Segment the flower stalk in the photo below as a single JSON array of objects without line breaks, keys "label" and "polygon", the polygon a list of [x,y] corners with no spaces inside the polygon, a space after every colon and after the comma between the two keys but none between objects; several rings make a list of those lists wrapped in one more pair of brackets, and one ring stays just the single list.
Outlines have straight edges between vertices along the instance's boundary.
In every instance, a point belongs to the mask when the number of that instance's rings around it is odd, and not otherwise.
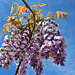
[{"label": "flower stalk", "polygon": [[[34,19],[34,26],[32,31],[31,33],[30,24],[29,25],[29,32],[30,36],[29,34],[30,38],[29,36],[29,42],[31,40],[32,34],[35,30],[35,21],[36,23],[35,19],[35,15],[33,11],[30,7],[25,0],[22,0],[26,7],[32,12]],[[22,60],[19,60],[19,65],[18,65],[16,70],[15,75],[17,75],[19,68],[21,64]]]}]

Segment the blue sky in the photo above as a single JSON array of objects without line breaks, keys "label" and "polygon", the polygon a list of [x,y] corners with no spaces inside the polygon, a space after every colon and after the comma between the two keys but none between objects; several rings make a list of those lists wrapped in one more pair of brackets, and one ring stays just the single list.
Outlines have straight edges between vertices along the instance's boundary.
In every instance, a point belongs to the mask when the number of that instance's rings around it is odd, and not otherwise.
[{"label": "blue sky", "polygon": [[[66,43],[68,47],[66,48],[67,56],[65,65],[66,65],[65,67],[61,67],[59,64],[58,66],[51,63],[53,62],[50,60],[46,60],[44,63],[43,74],[41,75],[75,75],[75,56],[74,58],[75,54],[75,49],[74,51],[75,47],[75,0],[38,0],[38,3],[44,3],[47,5],[44,7],[42,7],[42,12],[44,16],[46,16],[48,12],[49,10],[49,12],[52,11],[50,12],[60,11],[67,12],[69,14],[69,18],[65,20],[64,17],[62,20],[58,19],[60,20],[56,20],[59,25],[59,28],[65,39]],[[6,23],[8,22],[4,20],[5,17],[9,15],[10,15],[10,11],[11,9],[12,3],[16,2],[20,5],[23,5],[23,2],[20,0],[0,0],[0,47],[4,41],[4,36],[6,35],[2,35],[1,32],[3,28],[3,25]],[[10,65],[8,70],[6,69],[0,68],[0,75],[14,75],[15,73],[16,67],[14,63],[13,63]],[[26,65],[28,66],[27,72],[27,75],[35,75],[35,71],[30,67],[29,66],[30,65]],[[36,0],[26,0],[30,6],[31,6],[36,3]]]}]

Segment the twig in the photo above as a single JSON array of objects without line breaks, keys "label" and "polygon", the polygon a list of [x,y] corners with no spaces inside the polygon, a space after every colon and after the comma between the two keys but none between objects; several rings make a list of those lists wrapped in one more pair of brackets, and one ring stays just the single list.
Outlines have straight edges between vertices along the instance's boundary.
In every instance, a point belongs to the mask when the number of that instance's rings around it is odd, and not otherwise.
[{"label": "twig", "polygon": [[[32,35],[33,32],[35,31],[35,23],[36,21],[35,21],[35,15],[32,9],[30,7],[26,2],[25,0],[22,0],[26,7],[32,12],[34,19],[34,27],[33,27],[33,31],[32,32],[30,31],[30,33]],[[22,60],[19,61],[19,65],[17,66],[17,69],[16,69],[15,75],[17,75],[19,68],[20,67]],[[31,44],[28,49],[30,48]],[[30,24],[29,24],[30,27]],[[31,37],[30,38],[31,39]],[[29,30],[30,30],[30,29]]]},{"label": "twig", "polygon": [[35,31],[35,21],[36,23],[35,19],[35,15],[33,11],[30,7],[26,2],[25,0],[22,0],[23,2],[26,6],[32,13],[34,18],[34,24],[33,31],[31,32]]},{"label": "twig", "polygon": [[17,75],[19,68],[21,64],[22,60],[20,60],[19,62],[19,66],[18,64],[15,74],[16,75]]}]

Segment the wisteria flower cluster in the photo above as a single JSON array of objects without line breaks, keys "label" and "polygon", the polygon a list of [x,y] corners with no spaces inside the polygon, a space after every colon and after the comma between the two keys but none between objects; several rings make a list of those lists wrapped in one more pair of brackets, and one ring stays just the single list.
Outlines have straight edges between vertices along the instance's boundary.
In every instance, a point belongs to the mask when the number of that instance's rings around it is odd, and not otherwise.
[{"label": "wisteria flower cluster", "polygon": [[[37,5],[33,5],[32,7],[37,7],[35,8],[39,10],[34,10],[32,11],[32,10],[24,0],[21,0],[27,5],[25,6],[18,6],[18,4],[16,3],[13,4],[11,12],[11,14],[14,10],[15,9],[17,10],[16,13],[12,14],[15,16],[9,16],[5,18],[7,19],[9,23],[5,24],[4,27],[3,31],[2,32],[3,34],[7,32],[8,30],[9,34],[10,35],[6,35],[4,40],[5,42],[3,43],[1,48],[0,49],[0,67],[2,67],[6,69],[8,69],[9,65],[11,65],[12,62],[16,60],[18,60],[18,62],[15,75],[26,75],[26,71],[27,67],[26,64],[29,64],[34,70],[35,68],[36,75],[41,75],[42,73],[42,72],[44,65],[44,60],[48,59],[52,59],[54,64],[60,64],[61,66],[65,66],[64,62],[66,61],[65,59],[67,55],[65,49],[68,46],[65,44],[65,40],[63,36],[59,30],[58,26],[59,26],[56,22],[54,18],[54,16],[53,16],[49,13],[45,18],[41,18],[43,17],[41,11],[37,8],[46,5],[43,3],[41,3]],[[23,16],[23,17],[19,19],[19,15],[22,15],[26,13],[29,13],[28,9],[25,7],[27,7],[31,10],[32,14],[31,12],[29,20],[27,16]],[[62,20],[62,16],[61,15],[65,15],[66,18],[65,12],[60,12],[60,14],[57,11],[56,14],[55,14],[58,20],[59,17],[59,15]],[[26,19],[28,23],[24,24],[23,23],[22,19]],[[10,25],[10,32],[9,30],[9,26],[7,25]],[[35,12],[35,16],[33,12],[33,11]],[[23,11],[25,12],[22,12]]]},{"label": "wisteria flower cluster", "polygon": [[25,75],[26,64],[29,63],[30,66],[33,67],[34,70],[35,68],[36,74],[37,75],[41,74],[43,69],[44,63],[43,64],[44,59],[53,59],[53,63],[57,64],[61,64],[59,65],[64,66],[64,64],[66,53],[64,49],[67,47],[65,43],[64,37],[63,37],[58,28],[58,24],[56,24],[54,20],[53,23],[49,17],[47,17],[44,22],[40,21],[36,27],[36,29],[40,32],[36,32],[36,33],[32,39],[33,43],[31,44],[30,48],[28,48],[30,44],[29,41],[29,32],[27,31],[22,31],[18,29],[14,29],[9,33],[12,35],[8,36],[10,35],[6,35],[4,41],[5,39],[5,43],[3,43],[1,48],[0,51],[1,51],[0,54],[0,67],[2,67],[2,66],[7,69],[9,67],[7,66],[11,64],[13,60],[23,60],[20,67],[18,74],[19,75]]},{"label": "wisteria flower cluster", "polygon": [[13,60],[22,59],[23,58],[23,54],[21,54],[28,51],[26,51],[28,46],[27,46],[29,42],[28,32],[22,32],[18,29],[15,29],[11,31],[11,34],[9,38],[9,35],[6,35],[4,41],[6,42],[4,43],[3,43],[1,48],[0,49],[1,53],[0,51],[0,66],[4,66],[2,67],[7,68],[9,67],[7,66],[11,64]]}]

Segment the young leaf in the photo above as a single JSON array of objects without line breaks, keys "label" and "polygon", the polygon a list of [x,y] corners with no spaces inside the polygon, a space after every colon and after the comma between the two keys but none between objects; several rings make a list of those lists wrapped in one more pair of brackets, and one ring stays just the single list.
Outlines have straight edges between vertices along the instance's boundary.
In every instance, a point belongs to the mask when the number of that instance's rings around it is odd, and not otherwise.
[{"label": "young leaf", "polygon": [[15,20],[16,21],[18,21],[17,17]]},{"label": "young leaf", "polygon": [[6,30],[9,31],[9,26],[6,26]]},{"label": "young leaf", "polygon": [[33,18],[33,14],[31,12],[30,17],[31,18]]},{"label": "young leaf", "polygon": [[4,33],[4,28],[2,31],[2,36]]},{"label": "young leaf", "polygon": [[7,31],[7,30],[5,29],[4,31],[6,35]]},{"label": "young leaf", "polygon": [[22,18],[20,17],[19,21],[22,21]]},{"label": "young leaf", "polygon": [[62,17],[63,17],[61,12],[60,14],[60,18],[62,21]]},{"label": "young leaf", "polygon": [[55,17],[51,15],[50,17],[53,18]]},{"label": "young leaf", "polygon": [[40,14],[41,11],[36,11],[35,14],[37,14],[35,15]]},{"label": "young leaf", "polygon": [[34,6],[30,6],[33,7],[38,7],[36,5],[32,5]]},{"label": "young leaf", "polygon": [[28,19],[28,17],[27,16],[23,16],[22,19]]},{"label": "young leaf", "polygon": [[63,15],[65,19],[67,18],[69,14],[68,14],[64,12],[63,11]]},{"label": "young leaf", "polygon": [[20,15],[26,14],[27,13],[23,13],[21,12],[17,14]]},{"label": "young leaf", "polygon": [[3,31],[2,29],[2,34],[7,33],[6,27],[4,27]]},{"label": "young leaf", "polygon": [[22,6],[20,9],[20,10],[22,14]]},{"label": "young leaf", "polygon": [[14,10],[14,8],[12,6],[10,14],[12,14],[12,13]]},{"label": "young leaf", "polygon": [[12,24],[17,25],[15,24],[20,24],[19,20],[17,18],[13,20],[12,23]]},{"label": "young leaf", "polygon": [[13,16],[17,16],[15,12],[13,15]]},{"label": "young leaf", "polygon": [[19,5],[15,2],[15,3],[12,4],[12,7],[17,6]]},{"label": "young leaf", "polygon": [[40,13],[39,16],[40,18],[43,17],[42,13]]},{"label": "young leaf", "polygon": [[13,26],[11,23],[10,28],[14,27],[14,24]]},{"label": "young leaf", "polygon": [[22,9],[25,13],[27,10],[26,6],[23,6]]},{"label": "young leaf", "polygon": [[41,3],[39,4],[37,5],[39,6],[45,6],[47,4]]},{"label": "young leaf", "polygon": [[56,12],[55,15],[58,20],[59,18],[59,12]]},{"label": "young leaf", "polygon": [[12,24],[10,23],[8,23],[3,26],[4,27]]},{"label": "young leaf", "polygon": [[19,12],[20,10],[22,14],[22,6],[16,6],[16,9],[17,7]]},{"label": "young leaf", "polygon": [[8,16],[4,19],[7,20],[9,23],[11,19],[14,19],[14,16]]},{"label": "young leaf", "polygon": [[21,8],[23,6],[16,6],[16,8]]}]

